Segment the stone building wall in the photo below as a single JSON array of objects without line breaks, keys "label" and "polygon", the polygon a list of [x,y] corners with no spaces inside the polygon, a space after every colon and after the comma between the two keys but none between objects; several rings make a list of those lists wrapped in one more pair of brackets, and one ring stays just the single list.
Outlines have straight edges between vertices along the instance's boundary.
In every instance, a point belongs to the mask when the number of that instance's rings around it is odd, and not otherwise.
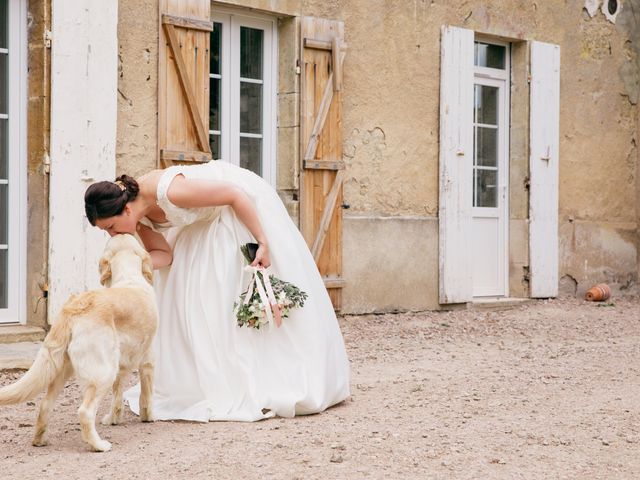
[{"label": "stone building wall", "polygon": [[[581,0],[536,2],[509,0],[226,0],[212,4],[256,9],[279,16],[279,74],[278,187],[293,217],[297,218],[298,104],[295,59],[298,55],[297,20],[302,14],[344,21],[348,48],[344,71],[343,143],[347,174],[344,190],[347,205],[344,222],[344,312],[438,309],[438,171],[440,31],[442,25],[458,26],[512,41],[510,200],[510,294],[516,297],[527,296],[528,238],[528,198],[525,184],[528,173],[528,40],[556,43],[561,47],[560,138],[560,195],[559,216],[561,292],[581,293],[594,282],[606,281],[625,289],[636,283],[638,267],[638,90],[640,1],[626,1],[614,24],[599,12],[591,18]],[[135,175],[154,167],[157,144],[157,0],[120,1],[120,66],[117,168]]]}]

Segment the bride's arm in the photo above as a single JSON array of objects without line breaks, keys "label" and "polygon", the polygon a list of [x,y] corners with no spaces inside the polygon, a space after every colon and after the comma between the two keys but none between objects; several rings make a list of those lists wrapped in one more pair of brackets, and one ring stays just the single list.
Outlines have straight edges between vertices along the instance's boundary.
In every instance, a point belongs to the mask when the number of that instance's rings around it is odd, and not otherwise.
[{"label": "bride's arm", "polygon": [[145,248],[151,256],[154,269],[162,268],[171,264],[173,259],[173,256],[171,248],[164,237],[159,233],[155,232],[147,226],[138,223],[137,232]]},{"label": "bride's arm", "polygon": [[259,244],[259,248],[255,260],[252,265],[260,264],[266,267],[270,266],[269,254],[266,239],[256,209],[249,197],[240,188],[229,182],[210,180],[188,179],[179,174],[172,182],[167,192],[169,200],[176,206],[186,208],[193,208],[215,206],[231,206],[239,219],[247,228]]}]

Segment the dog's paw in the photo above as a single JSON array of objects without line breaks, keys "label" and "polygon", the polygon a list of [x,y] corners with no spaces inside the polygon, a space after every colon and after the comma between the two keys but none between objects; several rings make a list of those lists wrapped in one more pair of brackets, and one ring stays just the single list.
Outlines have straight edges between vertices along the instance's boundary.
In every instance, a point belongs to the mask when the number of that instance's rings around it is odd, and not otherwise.
[{"label": "dog's paw", "polygon": [[150,410],[146,409],[141,409],[140,414],[140,420],[145,423],[150,422],[154,422],[155,420],[153,414]]},{"label": "dog's paw", "polygon": [[32,441],[32,445],[38,447],[43,447],[48,445],[49,443],[48,439],[41,437],[35,437]]},{"label": "dog's paw", "polygon": [[92,445],[93,452],[106,452],[110,451],[112,447],[111,443],[105,440],[101,440]]},{"label": "dog's paw", "polygon": [[106,414],[101,420],[101,424],[104,425],[117,425],[120,423],[119,419],[111,414]]}]

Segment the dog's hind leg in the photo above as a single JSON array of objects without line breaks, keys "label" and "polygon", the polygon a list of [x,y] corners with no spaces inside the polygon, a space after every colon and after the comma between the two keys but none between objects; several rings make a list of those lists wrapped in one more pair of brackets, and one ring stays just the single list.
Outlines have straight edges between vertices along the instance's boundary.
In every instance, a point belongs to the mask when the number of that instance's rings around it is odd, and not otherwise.
[{"label": "dog's hind leg", "polygon": [[128,372],[124,369],[120,369],[116,378],[113,384],[112,390],[113,396],[110,412],[103,417],[101,421],[102,425],[116,425],[120,423],[122,419],[123,404],[122,391],[122,381]]},{"label": "dog's hind leg", "polygon": [[101,439],[96,430],[95,425],[95,420],[97,408],[101,399],[105,395],[109,388],[110,384],[103,384],[91,383],[86,388],[84,394],[83,401],[78,411],[81,427],[82,439],[89,444],[95,452],[105,452],[111,450],[111,443]]},{"label": "dog's hind leg", "polygon": [[72,368],[67,359],[64,364],[63,369],[54,379],[49,385],[46,395],[40,404],[40,408],[36,423],[36,429],[32,444],[35,446],[44,446],[48,445],[47,432],[50,413],[55,401],[66,382],[73,372]]},{"label": "dog's hind leg", "polygon": [[154,421],[152,409],[153,382],[154,370],[154,365],[151,361],[147,360],[142,362],[139,368],[141,390],[140,395],[140,420],[144,422],[150,422]]}]

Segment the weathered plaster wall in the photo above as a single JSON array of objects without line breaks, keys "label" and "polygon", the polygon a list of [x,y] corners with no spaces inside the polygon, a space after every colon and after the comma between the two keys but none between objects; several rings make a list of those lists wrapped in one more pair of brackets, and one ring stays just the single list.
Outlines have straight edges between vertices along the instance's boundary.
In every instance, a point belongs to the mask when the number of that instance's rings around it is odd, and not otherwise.
[{"label": "weathered plaster wall", "polygon": [[120,0],[119,5],[118,32],[119,55],[118,74],[118,123],[116,153],[117,172],[137,176],[156,167],[157,148],[158,34],[158,0]]},{"label": "weathered plaster wall", "polygon": [[[568,291],[581,290],[600,280],[627,285],[637,281],[637,229],[640,203],[638,165],[638,15],[640,0],[626,1],[615,25],[599,13],[592,18],[583,9],[584,1],[533,2],[521,0],[222,0],[218,3],[276,13],[280,18],[278,188],[296,218],[297,163],[298,149],[297,86],[292,63],[297,54],[296,15],[307,15],[344,20],[348,50],[344,73],[344,159],[348,167],[344,201],[352,207],[346,212],[344,232],[345,311],[437,308],[437,226],[440,28],[444,23],[514,40],[511,132],[510,201],[510,288],[513,296],[527,295],[527,285],[523,278],[528,264],[528,204],[525,184],[528,173],[528,125],[527,40],[539,40],[561,45],[560,275]],[[119,82],[118,169],[137,174],[155,165],[156,133],[157,1],[137,0],[120,3],[121,76]],[[405,286],[389,285],[383,296],[373,285],[381,278],[398,278],[409,278],[416,294],[409,303]],[[424,262],[417,262],[415,248],[427,248]],[[367,256],[357,248],[363,238],[367,238]],[[376,267],[376,278],[367,277],[371,262]],[[394,238],[402,239],[391,251],[389,241]],[[380,256],[392,257],[389,261],[374,264]]]},{"label": "weathered plaster wall", "polygon": [[[591,19],[583,9],[584,2],[472,1],[429,0],[372,2],[303,0],[302,13],[344,20],[349,51],[345,66],[344,99],[345,159],[348,163],[348,179],[345,186],[345,201],[351,205],[350,216],[365,216],[376,223],[375,216],[422,216],[433,219],[438,209],[438,122],[440,25],[450,24],[509,39],[539,40],[559,44],[562,52],[561,87],[561,128],[560,207],[561,273],[573,276],[580,289],[595,281],[614,281],[624,285],[636,280],[636,237],[632,235],[637,223],[637,108],[631,101],[637,91],[637,54],[631,44],[632,5],[625,5],[614,26],[600,14]],[[521,184],[528,173],[527,115],[528,89],[520,83],[513,86],[512,95],[521,95],[525,101],[513,100],[511,184],[511,292],[515,295],[526,294],[526,283],[521,279],[528,263],[527,226],[528,205]],[[433,301],[437,275],[423,276],[424,308],[438,307]],[[360,304],[357,295],[345,295],[345,306]],[[514,51],[514,60],[526,61],[526,51]],[[525,64],[514,65],[514,75],[522,75]],[[403,290],[397,290],[397,308],[404,302]],[[580,242],[573,241],[576,224],[580,224]],[[413,265],[410,255],[406,255],[407,266]],[[355,261],[347,252],[345,262]],[[387,240],[379,239],[381,250]],[[345,222],[346,231],[354,222]],[[387,277],[398,272],[387,271]]]}]

